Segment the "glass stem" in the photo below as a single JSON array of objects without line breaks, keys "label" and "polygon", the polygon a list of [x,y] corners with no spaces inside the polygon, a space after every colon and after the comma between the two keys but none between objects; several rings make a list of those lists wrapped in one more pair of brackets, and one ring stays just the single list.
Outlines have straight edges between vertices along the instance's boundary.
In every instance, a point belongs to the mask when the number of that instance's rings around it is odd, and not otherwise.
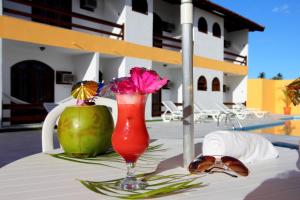
[{"label": "glass stem", "polygon": [[127,177],[133,178],[134,176],[135,178],[135,173],[134,166],[135,168],[135,163],[131,162],[126,163],[127,165]]}]

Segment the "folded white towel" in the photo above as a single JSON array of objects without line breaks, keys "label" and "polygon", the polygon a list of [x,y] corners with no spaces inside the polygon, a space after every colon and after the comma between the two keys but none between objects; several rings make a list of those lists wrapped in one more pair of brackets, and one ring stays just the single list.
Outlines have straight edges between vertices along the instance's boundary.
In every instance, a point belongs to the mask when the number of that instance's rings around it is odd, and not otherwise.
[{"label": "folded white towel", "polygon": [[256,134],[252,134],[247,132],[221,131],[216,131],[209,134],[204,137],[203,146],[203,155],[212,155],[229,156],[234,157],[245,163],[250,163],[262,160],[278,158],[278,152],[271,143],[271,142],[267,140],[263,137]]}]

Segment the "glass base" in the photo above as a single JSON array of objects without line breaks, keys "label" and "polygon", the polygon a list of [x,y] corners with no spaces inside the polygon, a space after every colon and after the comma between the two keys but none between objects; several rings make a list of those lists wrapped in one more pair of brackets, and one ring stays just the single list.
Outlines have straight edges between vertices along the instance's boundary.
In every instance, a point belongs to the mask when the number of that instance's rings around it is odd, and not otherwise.
[{"label": "glass base", "polygon": [[131,191],[144,189],[147,185],[147,183],[137,179],[134,177],[127,177],[121,181],[120,184],[120,189],[127,191]]}]

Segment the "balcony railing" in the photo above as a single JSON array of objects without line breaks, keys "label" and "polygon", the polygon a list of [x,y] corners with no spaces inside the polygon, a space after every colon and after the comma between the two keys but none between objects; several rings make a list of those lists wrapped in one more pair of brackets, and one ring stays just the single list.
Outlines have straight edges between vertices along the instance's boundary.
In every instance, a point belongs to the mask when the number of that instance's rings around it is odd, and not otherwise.
[{"label": "balcony railing", "polygon": [[228,51],[224,51],[224,60],[226,60],[232,62],[236,62],[240,64],[241,65],[245,65],[246,67],[247,63],[247,56],[244,56],[234,53]]},{"label": "balcony railing", "polygon": [[[41,3],[36,3],[31,1],[21,0],[6,0],[14,3],[21,4],[27,6],[56,14],[65,17],[69,17],[71,18],[70,22],[61,20],[58,20],[47,16],[43,16],[26,12],[19,10],[4,7],[3,9],[4,13],[14,14],[15,15],[24,17],[28,17],[36,21],[62,27],[69,28],[76,28],[80,29],[94,32],[99,33],[110,36],[115,36],[116,38],[124,40],[124,24],[119,24],[105,20],[89,16],[74,12],[70,12],[62,9],[52,7],[48,5]],[[72,18],[76,18],[82,20],[106,26],[106,27],[115,28],[119,29],[118,33],[114,33],[109,31],[93,27],[89,27],[85,25],[74,23],[72,22]]]},{"label": "balcony railing", "polygon": [[167,36],[159,35],[153,35],[153,46],[156,47],[161,48],[165,48],[165,47],[177,50],[180,50],[181,48],[181,39],[178,39]]}]

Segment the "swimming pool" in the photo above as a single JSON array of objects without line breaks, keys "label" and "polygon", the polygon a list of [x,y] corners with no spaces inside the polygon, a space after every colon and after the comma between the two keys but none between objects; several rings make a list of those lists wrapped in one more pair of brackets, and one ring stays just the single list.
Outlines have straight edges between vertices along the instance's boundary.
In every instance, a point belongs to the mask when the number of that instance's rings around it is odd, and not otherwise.
[{"label": "swimming pool", "polygon": [[283,118],[280,120],[276,122],[267,124],[257,125],[245,127],[237,130],[250,131],[255,133],[270,134],[283,135],[296,136],[300,136],[300,117],[286,117],[288,118]]}]

